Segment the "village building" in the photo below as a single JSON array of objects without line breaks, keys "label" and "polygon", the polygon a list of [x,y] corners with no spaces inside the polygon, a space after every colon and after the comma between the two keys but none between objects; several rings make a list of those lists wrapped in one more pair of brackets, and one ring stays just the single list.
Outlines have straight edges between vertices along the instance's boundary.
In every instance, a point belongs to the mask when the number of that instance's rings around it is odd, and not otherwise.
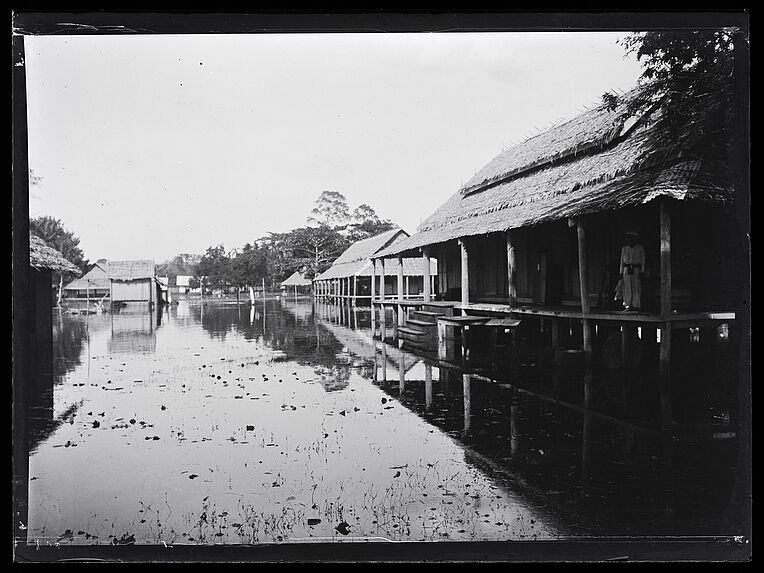
[{"label": "village building", "polygon": [[310,293],[313,282],[298,271],[294,271],[288,278],[281,282],[281,286],[283,290],[291,290],[296,295],[300,293]]},{"label": "village building", "polygon": [[[466,341],[469,333],[493,324],[506,333],[522,321],[532,321],[550,335],[553,348],[575,343],[582,352],[587,365],[602,354],[605,337],[619,331],[623,343],[618,354],[628,360],[628,343],[638,329],[642,340],[658,342],[663,423],[671,422],[670,392],[672,331],[711,327],[711,337],[716,335],[715,327],[734,323],[740,260],[739,235],[732,206],[733,192],[724,168],[724,158],[712,155],[703,141],[680,146],[667,144],[654,127],[658,109],[645,109],[633,116],[625,112],[632,93],[624,95],[615,108],[601,105],[499,154],[422,223],[416,233],[376,252],[371,258],[379,260],[418,256],[437,259],[438,286],[434,294],[425,293],[425,302],[447,306],[456,317],[433,318],[432,333],[437,323],[439,350],[445,338]],[[637,234],[645,254],[640,272],[641,298],[629,312],[624,312],[619,300],[619,279],[627,279],[619,262],[627,231]],[[574,334],[571,341],[562,341],[563,330]]]},{"label": "village building", "polygon": [[68,300],[88,300],[97,301],[102,300],[108,297],[110,293],[110,282],[107,276],[107,259],[99,259],[89,271],[82,276],[75,279],[64,286],[64,297]]},{"label": "village building", "polygon": [[30,333],[35,342],[30,346],[33,352],[45,354],[32,360],[33,364],[52,364],[51,334],[52,330],[52,315],[54,295],[52,285],[52,272],[80,274],[80,270],[66,259],[60,252],[47,245],[44,240],[34,235],[30,235],[29,250],[30,282],[31,303],[29,307],[32,312]]},{"label": "village building", "polygon": [[172,294],[177,295],[184,295],[192,293],[194,289],[190,286],[193,277],[189,275],[177,275],[175,278],[175,287],[173,290]]},{"label": "village building", "polygon": [[[361,303],[371,304],[379,292],[379,298],[395,297],[407,300],[423,298],[425,292],[432,291],[432,283],[437,272],[435,262],[431,261],[425,270],[421,257],[397,259],[390,264],[374,264],[373,259],[379,252],[396,244],[410,236],[403,229],[397,228],[366,239],[358,241],[345,250],[334,262],[332,266],[314,279],[314,293],[318,298],[336,301],[350,301],[354,304]],[[433,279],[426,280],[422,277],[428,273]]]},{"label": "village building", "polygon": [[110,283],[110,298],[112,302],[112,308],[116,305],[123,306],[130,304],[146,304],[150,310],[162,300],[161,285],[156,276],[154,262],[150,260],[129,260],[125,261],[107,261],[107,273]]}]

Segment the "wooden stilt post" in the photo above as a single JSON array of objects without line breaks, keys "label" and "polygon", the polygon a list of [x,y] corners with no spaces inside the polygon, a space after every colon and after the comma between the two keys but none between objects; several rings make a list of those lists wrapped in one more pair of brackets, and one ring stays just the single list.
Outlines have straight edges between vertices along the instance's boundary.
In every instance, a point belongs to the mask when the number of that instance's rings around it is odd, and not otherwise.
[{"label": "wooden stilt post", "polygon": [[672,313],[671,303],[672,295],[671,238],[671,220],[669,204],[665,200],[660,203],[660,267],[661,271],[660,286],[660,297],[661,303],[660,310],[662,319],[661,328],[661,336],[659,356],[659,376],[661,403],[661,418],[664,429],[670,428],[672,423],[671,384],[671,325],[669,319]]},{"label": "wooden stilt post", "polygon": [[664,320],[669,318],[672,313],[671,302],[672,291],[671,254],[671,223],[669,206],[665,201],[660,204],[660,267],[661,271],[660,282],[660,308],[661,316]]},{"label": "wooden stilt post", "polygon": [[469,258],[466,240],[462,238],[458,240],[461,253],[461,299],[462,305],[466,307],[469,303]]},{"label": "wooden stilt post", "polygon": [[385,294],[385,259],[380,257],[380,293],[379,297],[380,303],[380,310],[379,317],[381,333],[380,335],[383,342],[386,336],[385,327],[386,327]]},{"label": "wooden stilt post", "polygon": [[370,293],[372,309],[373,314],[373,304],[375,300],[376,288],[376,260],[371,258],[371,278]]},{"label": "wooden stilt post", "polygon": [[585,362],[584,387],[584,400],[586,404],[590,398],[589,394],[591,390],[592,376],[592,368],[593,350],[590,319],[586,318],[590,311],[590,305],[588,295],[586,241],[584,222],[581,218],[577,218],[576,221],[578,252],[579,274],[581,307],[583,316],[582,323],[583,347]]},{"label": "wooden stilt post", "polygon": [[428,248],[424,248],[423,251],[423,298],[424,302],[431,302],[431,267]]},{"label": "wooden stilt post", "polygon": [[[587,274],[588,272],[586,250],[586,241],[584,223],[579,217],[576,221],[578,249],[579,272],[580,292],[582,313],[585,317],[590,311],[590,306],[588,294]],[[585,318],[582,320],[583,332],[583,348],[587,364],[587,371],[591,369],[592,351],[591,327],[589,319]]]},{"label": "wooden stilt post", "polygon": [[356,306],[358,293],[358,276],[356,273],[353,277],[352,299],[353,306]]},{"label": "wooden stilt post", "polygon": [[[397,277],[397,298],[400,303],[404,300],[404,286],[403,263],[403,258],[400,254],[397,259],[398,264]],[[398,326],[403,326],[405,323],[405,319],[402,305],[398,305],[397,310],[397,322]]]},{"label": "wooden stilt post", "polygon": [[514,239],[512,230],[507,230],[506,235],[507,271],[508,275],[508,303],[511,308],[516,308],[517,304],[517,293],[516,289],[517,275],[516,252]]}]

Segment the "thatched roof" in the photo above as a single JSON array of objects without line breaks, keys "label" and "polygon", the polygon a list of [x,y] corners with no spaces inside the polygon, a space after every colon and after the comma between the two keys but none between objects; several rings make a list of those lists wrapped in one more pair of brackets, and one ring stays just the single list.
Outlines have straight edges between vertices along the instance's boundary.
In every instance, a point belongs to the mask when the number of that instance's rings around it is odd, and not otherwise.
[{"label": "thatched roof", "polygon": [[30,267],[40,270],[48,270],[79,275],[81,271],[69,261],[57,250],[47,245],[44,240],[34,235],[30,235],[30,247],[29,251],[30,255]]},{"label": "thatched roof", "polygon": [[409,235],[404,230],[397,228],[357,242],[348,247],[334,262],[332,266],[313,280],[319,280],[332,278],[349,277],[359,274],[372,256],[376,255],[379,251],[405,239]]},{"label": "thatched roof", "polygon": [[[370,259],[354,262],[343,265],[333,266],[313,280],[321,280],[339,278],[344,278],[356,275],[359,276],[371,276],[372,264]],[[425,268],[422,257],[407,257],[403,259],[403,276],[423,276]],[[396,276],[398,272],[398,264],[397,259],[390,259],[385,261],[385,276]],[[437,260],[431,257],[430,262],[430,275],[437,275]],[[380,275],[380,270],[378,265],[375,273],[376,277]],[[396,243],[389,248],[395,249],[399,243]]]},{"label": "thatched roof", "polygon": [[91,270],[81,277],[74,280],[67,284],[63,289],[67,290],[108,289],[111,285],[106,273],[106,262],[98,261]]},{"label": "thatched roof", "polygon": [[398,244],[381,252],[381,257],[414,252],[420,247],[460,238],[507,230],[566,218],[643,204],[661,196],[683,199],[696,199],[726,203],[733,195],[726,182],[714,174],[720,172],[696,157],[684,157],[667,151],[657,163],[654,152],[655,138],[649,113],[636,121],[632,118],[623,122],[601,106],[500,154],[422,223],[415,234]]},{"label": "thatched roof", "polygon": [[295,272],[282,282],[281,283],[282,286],[309,286],[313,283],[311,280],[304,277],[299,271],[295,271]]},{"label": "thatched roof", "polygon": [[108,261],[107,266],[107,275],[110,280],[137,280],[155,277],[155,268],[154,261],[150,260],[129,260],[125,261]]}]

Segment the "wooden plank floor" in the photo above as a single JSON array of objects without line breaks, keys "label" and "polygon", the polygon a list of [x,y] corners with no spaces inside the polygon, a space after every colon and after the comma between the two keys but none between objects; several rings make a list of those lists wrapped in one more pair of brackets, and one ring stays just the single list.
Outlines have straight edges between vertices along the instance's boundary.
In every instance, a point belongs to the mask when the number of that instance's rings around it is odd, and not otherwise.
[{"label": "wooden plank floor", "polygon": [[[625,312],[617,310],[594,310],[584,315],[580,309],[571,309],[570,307],[558,306],[543,307],[539,306],[524,306],[512,308],[507,305],[473,303],[466,305],[457,302],[452,306],[468,313],[475,312],[521,315],[556,318],[588,319],[592,320],[659,324],[665,320],[658,314],[642,312]],[[673,323],[677,323],[682,326],[705,322],[728,321],[735,320],[737,314],[732,311],[698,311],[696,312],[675,312],[666,321]]]}]

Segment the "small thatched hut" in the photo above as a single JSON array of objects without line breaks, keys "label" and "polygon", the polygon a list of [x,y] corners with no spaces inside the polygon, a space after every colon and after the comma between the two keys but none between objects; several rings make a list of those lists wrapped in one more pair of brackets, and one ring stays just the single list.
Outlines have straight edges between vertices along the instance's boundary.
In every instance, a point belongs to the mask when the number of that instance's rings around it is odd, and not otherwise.
[{"label": "small thatched hut", "polygon": [[303,274],[298,271],[294,271],[288,278],[281,282],[282,289],[293,289],[295,294],[299,292],[304,292],[309,291],[312,285],[312,281],[304,276]]},{"label": "small thatched hut", "polygon": [[[424,269],[421,257],[413,258],[405,258],[383,267],[378,273],[372,259],[384,249],[390,248],[410,236],[403,229],[397,228],[354,243],[335,260],[332,266],[314,279],[314,291],[318,297],[337,300],[351,299],[354,303],[360,301],[371,301],[378,291],[381,296],[398,294],[399,288],[395,276],[402,276],[400,290],[405,298],[419,298],[424,289]],[[436,269],[432,261],[429,274],[435,275]]]},{"label": "small thatched hut", "polygon": [[117,303],[148,303],[149,308],[153,307],[156,302],[161,300],[161,285],[156,277],[154,261],[149,260],[130,260],[126,261],[107,261],[107,275],[110,281],[111,292],[110,297],[113,305]]},{"label": "small thatched hut", "polygon": [[110,289],[110,282],[107,276],[106,268],[107,264],[106,259],[99,259],[89,271],[82,276],[75,279],[63,287],[66,299],[100,299],[109,295]]}]

